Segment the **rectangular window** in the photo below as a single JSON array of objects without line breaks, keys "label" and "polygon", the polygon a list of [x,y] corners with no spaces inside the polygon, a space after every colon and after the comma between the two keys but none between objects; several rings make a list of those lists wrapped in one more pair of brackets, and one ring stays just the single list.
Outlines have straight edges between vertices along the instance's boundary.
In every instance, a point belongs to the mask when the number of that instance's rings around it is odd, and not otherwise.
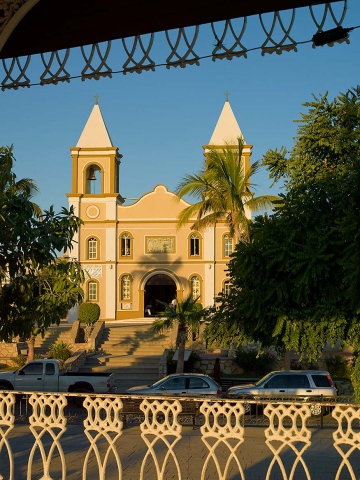
[{"label": "rectangular window", "polygon": [[224,285],[224,295],[227,296],[228,296],[230,292],[231,286],[230,282],[225,282]]},{"label": "rectangular window", "polygon": [[224,238],[224,255],[225,257],[229,257],[233,252],[233,240],[229,235],[225,235]]},{"label": "rectangular window", "polygon": [[88,245],[88,258],[91,259],[96,259],[97,257],[97,240],[93,238],[89,240]]},{"label": "rectangular window", "polygon": [[289,388],[310,388],[310,384],[308,379],[306,375],[290,375],[289,382]]},{"label": "rectangular window", "polygon": [[191,278],[191,284],[192,296],[193,300],[194,300],[200,297],[200,281],[199,277],[195,276]]},{"label": "rectangular window", "polygon": [[89,282],[88,287],[88,296],[89,300],[96,301],[97,299],[97,283],[95,282]]},{"label": "rectangular window", "polygon": [[121,284],[121,296],[122,300],[129,300],[131,297],[131,289],[130,291],[131,285],[130,277],[129,275],[125,275],[122,277]]},{"label": "rectangular window", "polygon": [[192,235],[190,239],[190,256],[199,256],[200,254],[200,241],[198,236],[196,235]]},{"label": "rectangular window", "polygon": [[121,238],[121,255],[124,256],[130,256],[131,254],[131,248],[130,237],[128,234],[124,234]]}]

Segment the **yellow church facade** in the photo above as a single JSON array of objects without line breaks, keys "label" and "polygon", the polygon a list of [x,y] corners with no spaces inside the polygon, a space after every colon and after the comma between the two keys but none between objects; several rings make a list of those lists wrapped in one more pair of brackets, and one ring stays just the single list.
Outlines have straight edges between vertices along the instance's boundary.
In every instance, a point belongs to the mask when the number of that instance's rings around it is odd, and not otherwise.
[{"label": "yellow church facade", "polygon": [[[227,265],[234,247],[234,242],[225,223],[220,223],[203,231],[193,231],[191,222],[178,229],[177,218],[180,212],[190,204],[178,199],[165,185],[158,185],[131,204],[126,204],[119,191],[120,166],[122,155],[112,142],[98,104],[95,104],[76,146],[70,149],[72,158],[72,191],[67,196],[76,213],[84,222],[75,238],[71,255],[78,259],[88,274],[84,287],[86,301],[99,303],[102,320],[121,320],[141,318],[150,315],[155,315],[164,309],[163,303],[170,303],[175,295],[179,302],[190,293],[205,307],[213,304],[217,294],[230,288],[227,272]],[[243,136],[229,103],[226,100],[210,141],[203,147],[205,155],[208,148],[222,148],[230,144],[236,148],[236,139]],[[249,167],[252,145],[245,144],[243,151],[244,166]]]}]

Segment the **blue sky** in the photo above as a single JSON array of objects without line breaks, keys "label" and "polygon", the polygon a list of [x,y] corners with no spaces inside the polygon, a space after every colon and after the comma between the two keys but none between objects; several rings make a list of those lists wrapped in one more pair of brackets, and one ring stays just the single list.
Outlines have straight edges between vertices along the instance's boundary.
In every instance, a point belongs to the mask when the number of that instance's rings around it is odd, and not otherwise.
[{"label": "blue sky", "polygon": [[[34,178],[41,192],[34,199],[44,210],[53,204],[56,210],[67,205],[66,193],[70,193],[71,179],[71,160],[69,147],[75,146],[94,104],[96,94],[100,95],[99,104],[113,142],[123,156],[120,172],[120,193],[125,197],[139,197],[161,182],[173,191],[183,174],[196,172],[202,165],[202,145],[207,144],[214,129],[225,100],[224,92],[228,90],[230,103],[247,142],[253,145],[252,161],[259,159],[270,148],[285,146],[291,148],[296,129],[295,119],[299,119],[303,103],[310,100],[312,93],[318,95],[329,91],[330,98],[360,84],[360,28],[350,32],[350,44],[337,44],[313,49],[311,43],[298,46],[298,52],[287,52],[262,56],[260,51],[249,52],[247,59],[241,58],[214,62],[210,59],[201,60],[200,66],[188,66],[184,69],[159,67],[153,72],[113,75],[113,79],[87,80],[74,79],[69,83],[0,92],[1,117],[0,122],[0,145],[13,145],[17,161],[15,170],[18,176]],[[298,42],[310,40],[316,29],[307,9],[299,9],[291,35]],[[257,17],[249,19],[247,31],[243,42],[248,48],[261,46],[265,39]],[[209,26],[202,26],[197,44],[194,49],[199,56],[210,55],[214,41]],[[342,26],[349,27],[360,25],[360,1],[348,0],[348,12]],[[163,63],[169,53],[164,33],[156,34],[156,43],[152,55],[156,62]],[[278,193],[279,187],[271,188],[267,172],[263,171],[254,178],[257,194]],[[79,52],[70,54],[69,72],[78,75],[80,62]],[[115,71],[120,64],[116,59],[116,43],[109,64]],[[40,69],[35,63],[33,80],[38,80]],[[316,7],[315,13],[320,21],[322,7]],[[343,6],[341,2],[333,8],[338,14]],[[265,24],[270,25],[271,15],[264,16]],[[333,28],[334,24],[328,21],[325,28]],[[284,14],[285,24],[290,17],[288,12]],[[4,75],[0,66],[0,82]]]}]

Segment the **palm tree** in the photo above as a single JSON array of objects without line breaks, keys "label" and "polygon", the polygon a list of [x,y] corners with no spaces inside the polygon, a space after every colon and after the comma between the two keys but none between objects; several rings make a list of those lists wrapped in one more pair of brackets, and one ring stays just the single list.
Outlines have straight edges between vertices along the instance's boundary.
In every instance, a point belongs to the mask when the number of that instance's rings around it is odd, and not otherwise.
[{"label": "palm tree", "polygon": [[185,175],[175,190],[179,200],[188,194],[198,199],[197,203],[191,205],[183,210],[178,217],[178,227],[182,226],[195,217],[196,221],[191,228],[197,230],[201,230],[214,225],[218,222],[227,222],[231,236],[235,237],[236,243],[249,240],[248,219],[245,214],[247,208],[254,212],[273,207],[273,201],[280,199],[276,196],[266,195],[255,197],[254,193],[250,191],[250,177],[259,171],[260,166],[259,162],[255,162],[246,172],[242,159],[243,141],[239,137],[238,142],[238,148],[234,149],[229,146],[223,149],[211,149],[206,155],[205,164],[202,170],[194,175]]},{"label": "palm tree", "polygon": [[177,364],[176,373],[183,373],[184,369],[184,363],[185,345],[188,327],[198,327],[204,314],[204,311],[199,303],[197,303],[198,298],[193,298],[192,294],[189,294],[184,300],[180,301],[175,309],[169,305],[161,302],[165,307],[165,312],[163,313],[164,317],[159,317],[154,323],[152,328],[157,333],[173,327],[174,323],[177,323],[178,327],[177,337],[178,359]]},{"label": "palm tree", "polygon": [[[38,188],[33,179],[25,178],[18,180],[16,179],[16,175],[12,170],[15,159],[13,155],[13,147],[5,147],[0,147],[0,196],[4,199],[23,195],[29,199],[33,196],[33,194],[38,192]],[[36,218],[41,218],[42,212],[41,208],[35,203],[31,202],[33,213]]]}]

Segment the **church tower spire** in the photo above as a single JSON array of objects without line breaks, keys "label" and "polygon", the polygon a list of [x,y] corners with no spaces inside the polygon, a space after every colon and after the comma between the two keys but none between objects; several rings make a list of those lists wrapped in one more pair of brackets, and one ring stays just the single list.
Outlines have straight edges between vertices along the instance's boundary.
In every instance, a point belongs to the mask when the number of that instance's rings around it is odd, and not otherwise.
[{"label": "church tower spire", "polygon": [[72,159],[72,195],[102,195],[118,197],[122,201],[119,192],[119,174],[120,160],[122,156],[118,151],[118,147],[114,146],[111,139],[98,104],[98,96],[96,96],[96,102],[90,114],[78,141],[76,147],[70,148]]},{"label": "church tower spire", "polygon": [[80,148],[110,147],[114,147],[112,142],[105,123],[100,110],[98,103],[95,104],[79,139],[76,146]]},{"label": "church tower spire", "polygon": [[204,154],[210,149],[223,149],[227,148],[238,149],[239,146],[238,141],[239,137],[243,142],[243,148],[242,155],[244,158],[246,171],[250,166],[250,160],[252,145],[247,144],[244,137],[230,104],[228,97],[229,93],[226,91],[226,99],[214,130],[208,144],[203,146]]}]

